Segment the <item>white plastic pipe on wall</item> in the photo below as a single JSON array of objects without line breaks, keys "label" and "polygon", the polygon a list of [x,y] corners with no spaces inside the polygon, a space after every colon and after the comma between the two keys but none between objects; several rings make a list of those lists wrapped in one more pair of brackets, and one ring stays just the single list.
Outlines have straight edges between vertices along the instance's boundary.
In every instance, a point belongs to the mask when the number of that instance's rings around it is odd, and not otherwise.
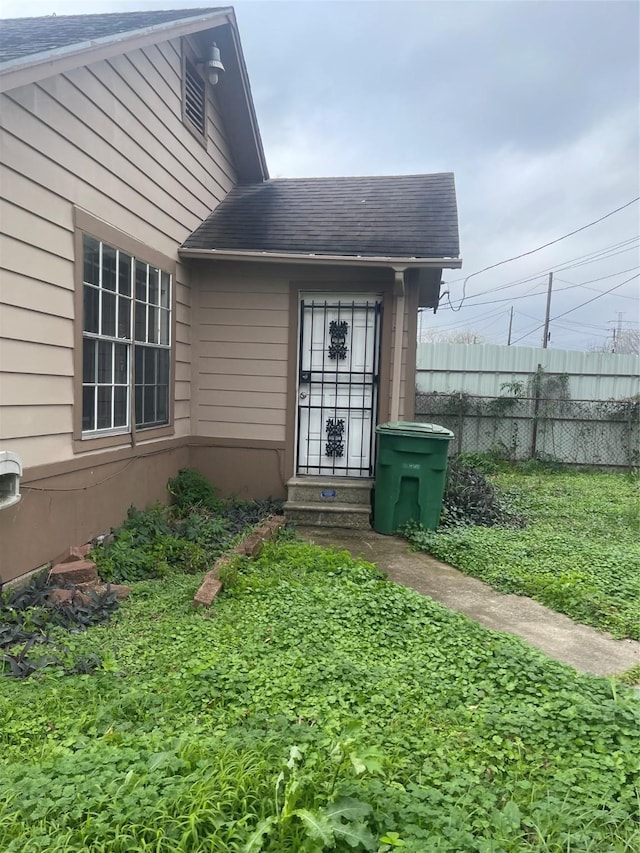
[{"label": "white plastic pipe on wall", "polygon": [[404,329],[405,298],[404,291],[404,272],[396,272],[396,283],[400,291],[395,300],[395,330],[393,350],[394,359],[393,364],[390,421],[394,422],[399,420],[400,395],[400,391]]}]

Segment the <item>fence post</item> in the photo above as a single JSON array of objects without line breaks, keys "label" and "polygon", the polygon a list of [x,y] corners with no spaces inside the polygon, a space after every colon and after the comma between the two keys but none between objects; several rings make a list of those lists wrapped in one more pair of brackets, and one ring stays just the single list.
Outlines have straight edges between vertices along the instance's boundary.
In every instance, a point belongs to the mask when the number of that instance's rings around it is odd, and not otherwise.
[{"label": "fence post", "polygon": [[463,402],[463,393],[459,391],[459,398],[458,421],[458,454],[462,453],[463,422],[464,421]]},{"label": "fence post", "polygon": [[538,421],[538,415],[540,403],[540,393],[541,387],[540,376],[542,368],[542,364],[538,362],[536,374],[534,380],[534,407],[533,416],[532,435],[530,455],[530,459],[535,459],[536,455],[537,443]]}]

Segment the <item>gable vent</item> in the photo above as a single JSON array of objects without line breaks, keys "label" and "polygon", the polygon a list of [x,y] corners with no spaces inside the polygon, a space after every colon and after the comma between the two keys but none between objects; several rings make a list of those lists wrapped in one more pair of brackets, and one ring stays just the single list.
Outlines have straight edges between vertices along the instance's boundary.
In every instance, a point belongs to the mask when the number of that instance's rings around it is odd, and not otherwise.
[{"label": "gable vent", "polygon": [[204,81],[190,61],[186,58],[185,63],[185,115],[197,130],[204,136],[205,134],[205,86]]}]

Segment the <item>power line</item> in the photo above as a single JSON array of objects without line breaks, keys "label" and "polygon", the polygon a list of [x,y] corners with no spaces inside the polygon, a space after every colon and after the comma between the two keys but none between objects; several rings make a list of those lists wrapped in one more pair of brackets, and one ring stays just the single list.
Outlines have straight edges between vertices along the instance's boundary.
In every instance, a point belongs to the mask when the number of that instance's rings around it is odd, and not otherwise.
[{"label": "power line", "polygon": [[[588,300],[562,313],[557,315],[550,319],[550,322],[554,322],[559,319],[589,304],[598,299],[602,296],[607,295],[617,289],[640,276],[640,274],[637,274],[607,290],[609,291],[602,292]],[[542,323],[528,333],[513,341],[514,344],[541,329],[546,324]]]},{"label": "power line", "polygon": [[[636,241],[640,239],[640,234],[626,239],[575,257],[562,262],[556,265],[556,269],[561,265],[578,262],[596,255],[611,252]],[[460,276],[459,278],[451,280],[446,284],[455,284],[464,280],[465,276]],[[533,275],[542,275],[548,273],[549,269],[545,269]],[[523,279],[520,281],[525,281],[529,279]]]},{"label": "power line", "polygon": [[[634,267],[615,273],[585,282],[577,284],[564,279],[559,278],[555,279],[574,287],[581,287],[585,289],[597,292],[597,289],[587,286],[588,284],[610,278],[620,274],[638,269],[638,267]],[[618,294],[618,298],[626,298],[637,302],[640,297],[623,294]],[[570,288],[562,288],[566,290]]]},{"label": "power line", "polygon": [[459,311],[463,305],[466,295],[466,287],[469,279],[482,273],[538,252],[587,229],[601,222],[637,202],[640,200],[639,196],[602,216],[601,217],[562,236],[546,243],[536,248],[500,262],[490,265],[466,277],[463,284],[463,292],[460,304],[457,309],[454,309],[452,303],[448,300],[452,310]]},{"label": "power line", "polygon": [[[474,308],[481,307],[488,305],[514,301],[541,295],[540,293],[526,293],[521,295],[504,297],[496,300],[491,300],[473,305]],[[591,283],[607,279],[639,268],[638,266],[627,269],[588,281]],[[586,287],[581,282],[580,284],[568,283],[569,287],[559,288],[553,292],[557,293],[580,287]],[[623,294],[619,296],[636,300],[638,297],[627,296]],[[447,306],[443,306],[442,310],[447,310]],[[596,288],[587,288],[589,290],[596,290]],[[601,294],[605,292],[596,291]],[[561,278],[556,280],[564,281]]]},{"label": "power line", "polygon": [[[558,263],[553,266],[554,274],[611,258],[636,249],[638,245],[630,245],[622,249],[627,244],[634,243],[639,239],[640,234],[615,244]],[[466,297],[467,300],[478,298],[489,293],[495,293],[521,284],[525,284],[539,277],[545,276],[545,284],[546,277],[551,270],[548,268],[535,273],[480,292]],[[444,284],[453,284],[464,279],[460,278]],[[613,250],[621,249],[619,252]]]}]

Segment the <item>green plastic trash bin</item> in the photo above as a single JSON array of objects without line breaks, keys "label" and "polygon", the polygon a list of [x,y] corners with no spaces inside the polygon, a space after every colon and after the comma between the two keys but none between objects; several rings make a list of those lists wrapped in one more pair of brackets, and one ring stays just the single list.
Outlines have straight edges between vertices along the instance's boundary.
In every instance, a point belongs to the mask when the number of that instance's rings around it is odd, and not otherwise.
[{"label": "green plastic trash bin", "polygon": [[374,529],[381,534],[392,534],[409,521],[416,520],[429,529],[435,529],[439,521],[445,484],[449,441],[455,436],[451,431],[437,424],[404,422],[380,424],[376,429],[379,439],[379,446],[376,470]]}]

